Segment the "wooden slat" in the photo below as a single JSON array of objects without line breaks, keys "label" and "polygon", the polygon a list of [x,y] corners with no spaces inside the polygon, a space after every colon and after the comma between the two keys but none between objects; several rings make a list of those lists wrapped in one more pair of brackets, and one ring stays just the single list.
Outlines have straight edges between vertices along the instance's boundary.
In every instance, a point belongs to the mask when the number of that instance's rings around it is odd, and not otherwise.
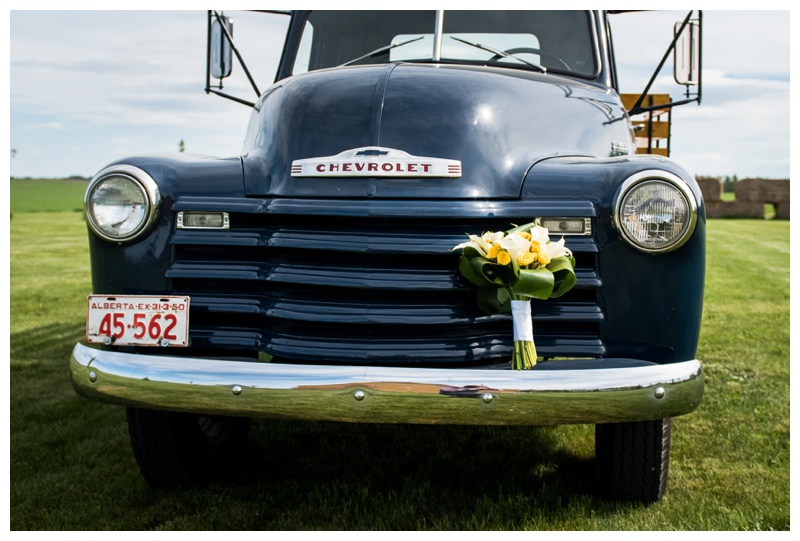
[{"label": "wooden slat", "polygon": [[[671,120],[669,107],[642,113],[633,117],[633,126],[643,126],[643,128],[635,132],[636,141],[638,154],[654,154],[669,157],[670,124]],[[671,99],[668,94],[652,94],[646,96],[642,104],[644,107],[669,103]],[[633,108],[639,96],[638,94],[621,94],[623,106],[628,110]],[[648,153],[648,139],[653,147]]]},{"label": "wooden slat", "polygon": [[637,148],[637,154],[653,154],[662,156],[669,157],[669,150],[666,148],[653,148],[649,153],[647,147],[643,148]]}]

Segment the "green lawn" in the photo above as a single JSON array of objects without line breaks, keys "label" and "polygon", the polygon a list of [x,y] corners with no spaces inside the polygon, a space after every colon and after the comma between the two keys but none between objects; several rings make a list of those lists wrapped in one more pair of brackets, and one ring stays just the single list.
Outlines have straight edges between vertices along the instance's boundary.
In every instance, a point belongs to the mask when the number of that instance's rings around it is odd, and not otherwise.
[{"label": "green lawn", "polygon": [[35,212],[73,211],[82,209],[84,194],[88,185],[88,181],[82,180],[17,179],[11,181],[10,196],[10,209],[12,213]]},{"label": "green lawn", "polygon": [[91,402],[77,396],[69,383],[67,364],[71,348],[84,334],[85,298],[90,286],[86,231],[80,212],[15,212],[10,224],[10,526],[12,530],[306,530],[429,530],[785,530],[789,528],[789,223],[784,221],[718,220],[709,222],[708,272],[704,325],[698,356],[704,363],[707,376],[706,398],[697,412],[674,420],[669,488],[664,501],[647,507],[598,501],[590,493],[594,428],[587,426],[546,428],[347,425],[258,420],[239,471],[225,482],[198,489],[153,491],[141,479],[130,450],[123,408]]}]

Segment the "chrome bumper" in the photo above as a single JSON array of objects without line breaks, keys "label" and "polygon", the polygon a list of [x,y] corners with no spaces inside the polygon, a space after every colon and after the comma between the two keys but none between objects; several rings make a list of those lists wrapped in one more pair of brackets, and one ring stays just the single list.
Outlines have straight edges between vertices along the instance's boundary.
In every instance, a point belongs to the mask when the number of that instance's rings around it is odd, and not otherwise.
[{"label": "chrome bumper", "polygon": [[213,359],[141,355],[97,350],[78,344],[74,348],[70,365],[73,386],[80,395],[96,400],[129,406],[224,415],[335,421],[390,423],[543,425],[639,421],[678,416],[697,409],[703,394],[704,383],[701,364],[696,359],[673,364],[620,368],[523,371],[467,369],[433,369],[295,365]]}]

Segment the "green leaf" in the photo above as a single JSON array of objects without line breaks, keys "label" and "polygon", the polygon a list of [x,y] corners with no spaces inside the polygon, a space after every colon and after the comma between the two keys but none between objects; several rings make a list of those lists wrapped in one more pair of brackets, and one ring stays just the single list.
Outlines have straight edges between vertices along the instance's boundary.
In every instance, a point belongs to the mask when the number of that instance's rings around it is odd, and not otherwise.
[{"label": "green leaf", "polygon": [[471,270],[484,283],[478,283],[478,285],[484,285],[493,284],[498,287],[502,287],[511,284],[517,279],[512,268],[508,266],[499,264],[481,256],[473,258],[470,262]]},{"label": "green leaf", "polygon": [[479,286],[485,286],[493,283],[474,271],[473,269],[472,264],[469,258],[464,255],[462,255],[459,261],[459,270],[464,277],[472,283]]},{"label": "green leaf", "polygon": [[511,306],[512,295],[508,288],[504,287],[499,287],[488,286],[479,288],[477,295],[477,304],[481,310],[488,314],[494,314],[510,312]]},{"label": "green leaf", "polygon": [[462,256],[470,260],[476,257],[480,257],[483,255],[477,249],[471,246],[467,246],[462,249]]},{"label": "green leaf", "polygon": [[563,295],[575,286],[577,279],[574,270],[575,261],[573,257],[561,257],[552,260],[546,268],[551,271],[554,277],[554,282],[553,291],[550,297],[557,298]]},{"label": "green leaf", "polygon": [[553,273],[546,268],[540,268],[536,269],[521,269],[519,279],[513,286],[513,292],[518,295],[545,300],[549,298],[553,290],[554,282]]},{"label": "green leaf", "polygon": [[519,226],[515,226],[515,227],[506,231],[506,235],[512,234],[514,233],[529,232],[532,228],[536,226],[535,222],[530,222]]}]

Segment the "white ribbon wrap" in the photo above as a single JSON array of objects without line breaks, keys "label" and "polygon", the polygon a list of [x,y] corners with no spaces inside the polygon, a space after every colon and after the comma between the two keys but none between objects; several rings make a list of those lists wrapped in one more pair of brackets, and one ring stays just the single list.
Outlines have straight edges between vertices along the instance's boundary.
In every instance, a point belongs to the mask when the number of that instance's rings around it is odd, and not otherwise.
[{"label": "white ribbon wrap", "polygon": [[511,303],[513,323],[514,341],[533,341],[532,321],[530,301],[512,300]]}]

